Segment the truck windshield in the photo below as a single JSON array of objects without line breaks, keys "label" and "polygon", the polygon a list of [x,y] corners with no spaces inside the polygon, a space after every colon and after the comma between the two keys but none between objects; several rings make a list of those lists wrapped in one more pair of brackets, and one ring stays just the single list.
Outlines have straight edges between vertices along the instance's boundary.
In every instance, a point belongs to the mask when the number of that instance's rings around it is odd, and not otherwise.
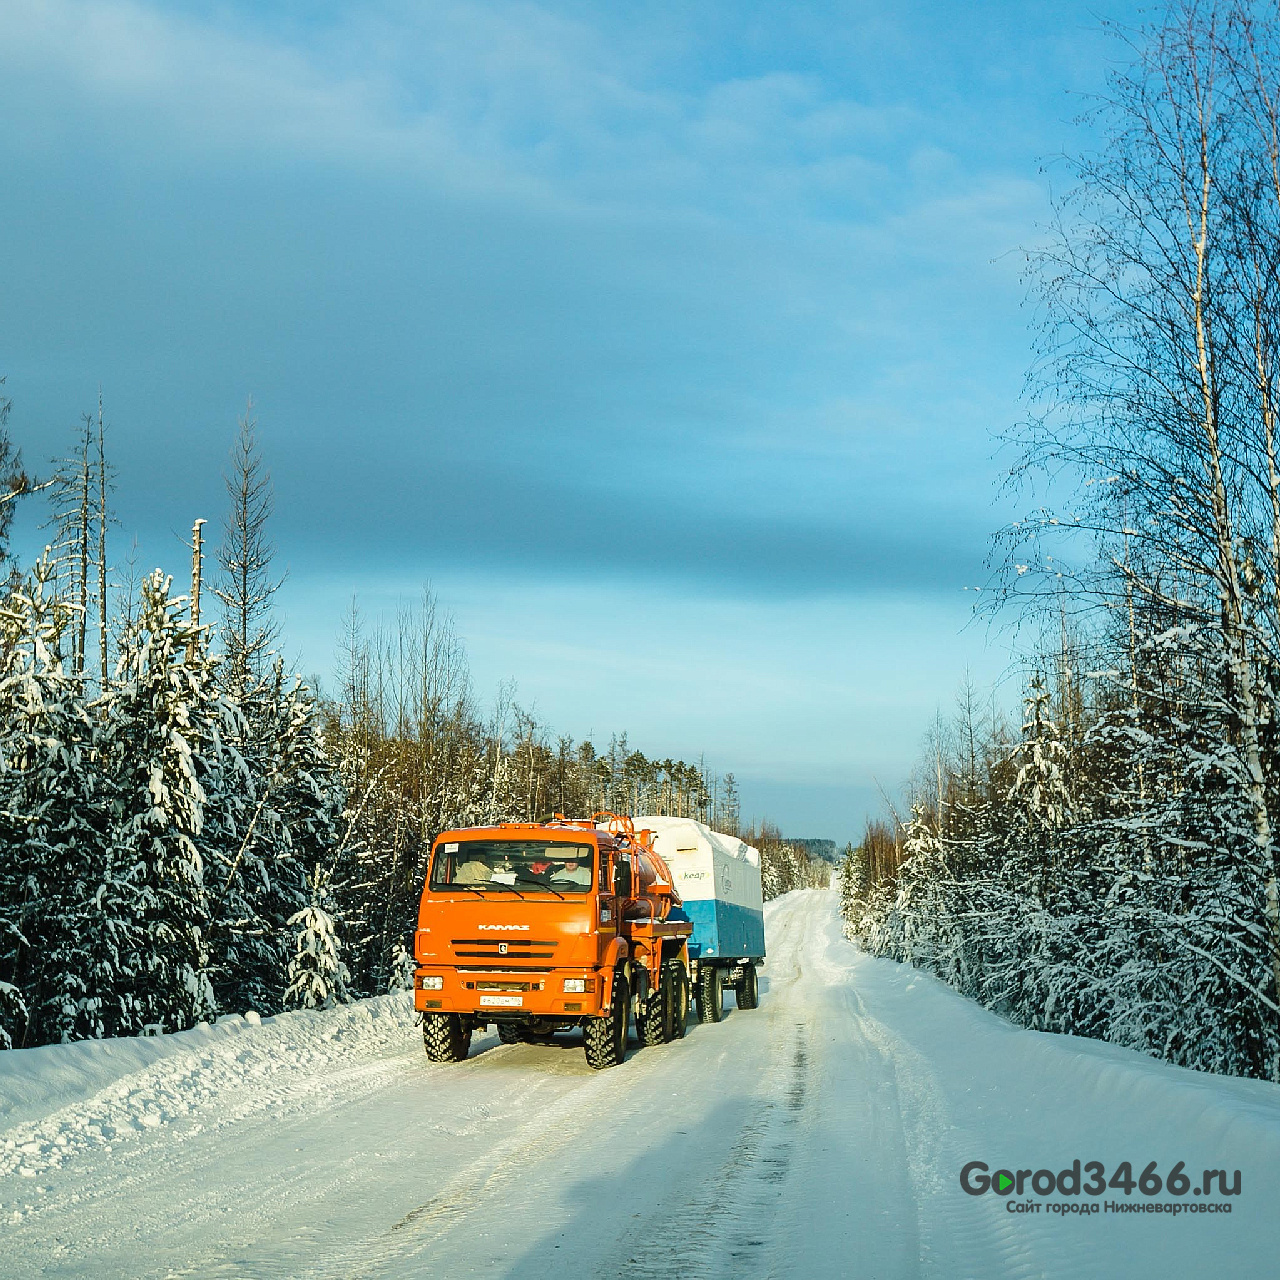
[{"label": "truck windshield", "polygon": [[588,893],[593,882],[594,846],[583,844],[491,840],[487,841],[446,841],[436,846],[429,883],[431,888],[445,890],[455,887],[496,893],[513,891],[525,894],[541,890],[559,895]]}]

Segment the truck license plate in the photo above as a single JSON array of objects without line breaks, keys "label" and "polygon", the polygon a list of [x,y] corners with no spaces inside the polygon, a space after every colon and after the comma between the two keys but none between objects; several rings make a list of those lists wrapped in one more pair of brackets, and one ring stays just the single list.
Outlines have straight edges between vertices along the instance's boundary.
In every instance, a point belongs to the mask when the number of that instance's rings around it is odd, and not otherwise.
[{"label": "truck license plate", "polygon": [[481,1006],[522,1007],[523,997],[519,995],[480,994],[479,1002]]}]

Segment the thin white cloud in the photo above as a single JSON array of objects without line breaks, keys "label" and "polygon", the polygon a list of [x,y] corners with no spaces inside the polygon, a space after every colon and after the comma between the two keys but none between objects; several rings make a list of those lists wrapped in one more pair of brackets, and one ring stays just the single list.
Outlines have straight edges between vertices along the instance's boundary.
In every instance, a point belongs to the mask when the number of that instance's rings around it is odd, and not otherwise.
[{"label": "thin white cloud", "polygon": [[20,85],[32,124],[76,114],[91,119],[126,151],[238,155],[272,152],[299,160],[392,168],[444,187],[511,192],[523,199],[614,204],[733,217],[749,212],[802,218],[833,206],[852,213],[872,187],[887,188],[887,174],[870,153],[895,137],[928,124],[905,106],[874,107],[834,94],[814,78],[780,72],[722,79],[679,90],[663,82],[660,68],[635,59],[599,32],[532,5],[376,4],[351,7],[336,24],[283,28],[231,15],[200,19],[127,0],[34,0],[0,14],[0,66],[12,103]]}]

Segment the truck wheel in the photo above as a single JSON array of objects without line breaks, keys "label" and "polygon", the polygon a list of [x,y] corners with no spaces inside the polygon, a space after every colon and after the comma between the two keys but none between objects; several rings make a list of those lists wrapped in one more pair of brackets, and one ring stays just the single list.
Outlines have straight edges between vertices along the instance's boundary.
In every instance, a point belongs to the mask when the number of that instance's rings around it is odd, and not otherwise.
[{"label": "truck wheel", "polygon": [[500,1042],[505,1045],[511,1045],[519,1043],[521,1039],[519,1028],[515,1024],[503,1023],[497,1023],[497,1031]]},{"label": "truck wheel", "polygon": [[660,971],[657,989],[647,1002],[638,1029],[642,1043],[647,1046],[655,1046],[671,1040],[671,1015],[673,1006],[669,972],[665,964]]},{"label": "truck wheel", "polygon": [[674,1001],[673,1006],[672,1039],[681,1039],[685,1037],[690,1005],[690,992],[687,968],[678,960],[672,960],[667,963],[672,973]]},{"label": "truck wheel", "polygon": [[749,1010],[758,1008],[759,1000],[758,975],[754,964],[750,964],[744,967],[743,977],[737,988],[737,1005],[739,1009]]},{"label": "truck wheel", "polygon": [[701,1023],[718,1023],[722,1017],[722,996],[720,974],[716,967],[709,965],[703,965],[699,967],[697,996],[698,1018]]},{"label": "truck wheel", "polygon": [[583,1028],[585,1057],[589,1066],[598,1070],[620,1064],[625,1059],[629,1024],[630,994],[624,973],[619,970],[614,973],[610,1013],[602,1016],[584,1018]]},{"label": "truck wheel", "polygon": [[637,1020],[636,1030],[640,1033],[640,1043],[650,1047],[665,1043],[669,1037],[663,1035],[663,1029],[672,1023],[668,1013],[669,1008],[667,982],[659,982],[657,991],[645,1001],[644,1008]]},{"label": "truck wheel", "polygon": [[469,1051],[472,1033],[470,1027],[464,1027],[460,1015],[449,1013],[425,1013],[423,1020],[423,1032],[424,1044],[428,1060],[434,1063],[450,1063],[465,1060]]}]

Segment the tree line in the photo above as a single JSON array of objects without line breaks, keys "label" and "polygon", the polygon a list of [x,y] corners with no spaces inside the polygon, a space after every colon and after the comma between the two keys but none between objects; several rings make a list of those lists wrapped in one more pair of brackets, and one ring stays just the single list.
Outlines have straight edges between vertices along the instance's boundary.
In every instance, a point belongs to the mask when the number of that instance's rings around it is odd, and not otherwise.
[{"label": "tree line", "polygon": [[939,725],[910,787],[907,815],[875,825],[844,860],[843,905],[850,932],[872,950],[917,964],[1023,1025],[1102,1038],[1196,1068],[1280,1080],[1280,918],[1275,835],[1280,793],[1280,459],[1276,425],[1280,370],[1280,27],[1274,10],[1241,3],[1177,3],[1156,24],[1128,37],[1128,60],[1093,113],[1106,145],[1069,164],[1073,183],[1030,267],[1044,327],[1030,386],[1034,416],[1018,434],[1015,477],[1048,491],[1027,517],[1002,533],[997,598],[1041,638],[1025,652],[1024,714],[1011,725],[965,687],[953,723]]},{"label": "tree line", "polygon": [[[43,481],[26,472],[5,428],[11,404],[0,398],[0,561],[10,575],[0,595],[0,1047],[177,1030],[222,1012],[313,1007],[411,985],[411,934],[431,840],[448,827],[610,810],[693,817],[736,834],[741,827],[735,778],[683,760],[649,758],[616,734],[605,749],[553,733],[502,689],[492,711],[480,709],[461,642],[431,593],[390,621],[365,622],[354,602],[342,628],[336,688],[325,694],[285,668],[273,600],[280,585],[270,535],[273,497],[251,410],[241,419],[227,474],[228,507],[209,566],[201,520],[193,528],[190,588],[160,570],[141,575],[108,561],[113,480],[102,404],[84,418],[68,454]],[[50,501],[49,548],[23,572],[7,556],[14,506],[39,492]],[[797,852],[770,828],[759,835],[772,892],[793,887],[804,872]]]}]

